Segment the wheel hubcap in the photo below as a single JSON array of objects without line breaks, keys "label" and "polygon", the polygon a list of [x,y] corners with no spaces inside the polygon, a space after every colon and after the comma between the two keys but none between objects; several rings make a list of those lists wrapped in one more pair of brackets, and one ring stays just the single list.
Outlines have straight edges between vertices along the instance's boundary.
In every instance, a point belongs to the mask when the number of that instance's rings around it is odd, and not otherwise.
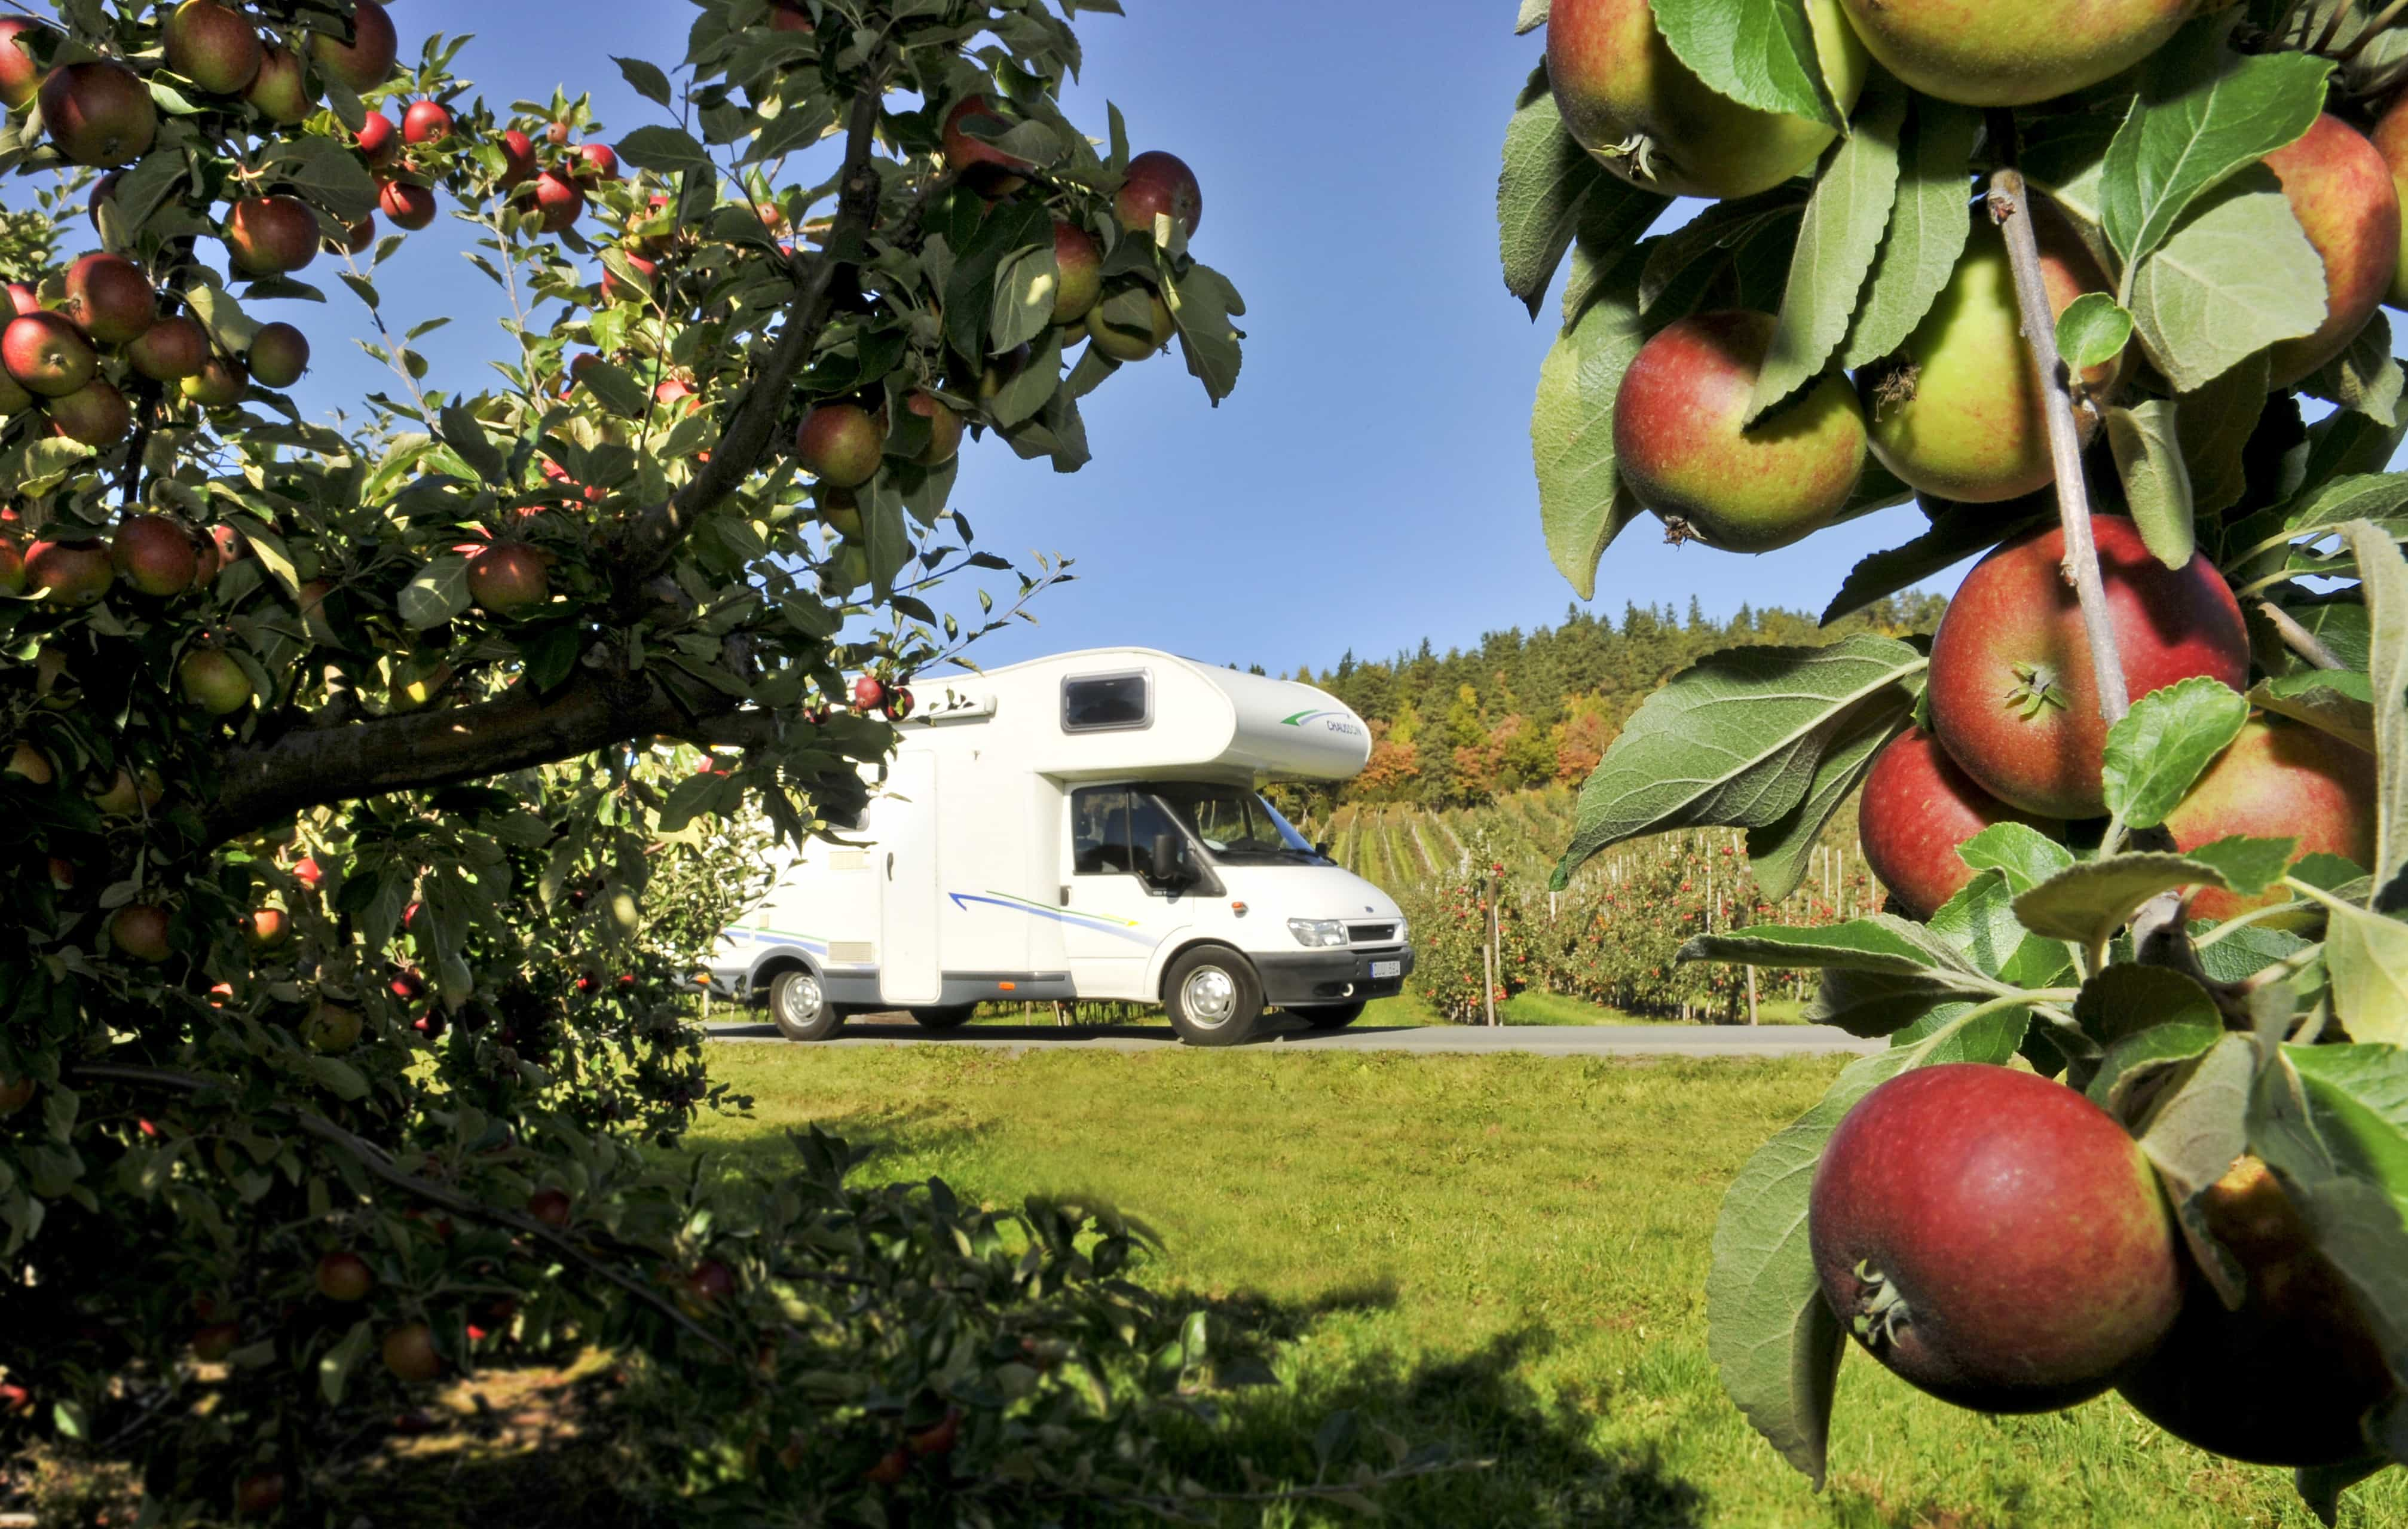
[{"label": "wheel hubcap", "polygon": [[804,1026],[813,1022],[820,1017],[824,1002],[821,987],[815,979],[806,975],[798,975],[783,984],[780,995],[780,1005],[784,1017],[792,1023]]},{"label": "wheel hubcap", "polygon": [[1182,1007],[1191,1022],[1206,1027],[1217,1027],[1231,1020],[1237,1007],[1237,986],[1230,975],[1222,969],[1207,966],[1193,972],[1184,982],[1182,992]]}]

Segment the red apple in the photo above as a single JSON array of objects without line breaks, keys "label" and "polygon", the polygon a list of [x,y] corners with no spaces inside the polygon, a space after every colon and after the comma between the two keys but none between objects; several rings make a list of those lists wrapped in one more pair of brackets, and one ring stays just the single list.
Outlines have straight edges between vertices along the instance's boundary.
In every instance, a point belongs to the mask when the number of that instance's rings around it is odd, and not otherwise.
[{"label": "red apple", "polygon": [[772,30],[801,34],[812,34],[815,29],[809,16],[797,0],[774,0],[768,24]]},{"label": "red apple", "polygon": [[[2264,716],[2249,722],[2236,740],[2208,768],[2164,823],[2180,850],[2188,850],[2233,835],[2299,839],[2295,860],[2315,853],[2335,854],[2365,868],[2374,865],[2376,781],[2374,757],[2321,730],[2279,717]],[[2287,900],[2289,893],[2278,887],[2251,899],[2219,888],[2202,888],[2193,899],[2192,913],[2200,919],[2226,920],[2248,909]]]},{"label": "red apple", "polygon": [[105,596],[114,581],[114,572],[108,550],[98,541],[61,542],[44,540],[34,543],[25,553],[25,574],[30,586],[47,591],[47,603],[73,607],[92,605]]},{"label": "red apple", "polygon": [[36,786],[50,784],[55,778],[55,772],[48,756],[39,748],[29,742],[21,739],[12,746],[6,763],[0,765],[0,773],[21,779]]},{"label": "red apple", "polygon": [[138,593],[167,598],[188,592],[195,583],[198,563],[194,540],[185,527],[164,516],[136,512],[121,521],[111,546],[111,560],[118,573]]},{"label": "red apple", "polygon": [[411,146],[422,146],[438,143],[450,136],[454,125],[453,114],[441,103],[423,99],[409,105],[404,113],[401,136]]},{"label": "red apple", "polygon": [[1057,220],[1054,228],[1058,278],[1051,319],[1056,324],[1073,324],[1084,319],[1101,294],[1100,249],[1094,237],[1082,228]]},{"label": "red apple", "polygon": [[2116,75],[2151,54],[2200,8],[2190,0],[2114,0],[2071,11],[2031,11],[2006,5],[1968,8],[1923,0],[1842,0],[1846,20],[1874,59],[1915,90],[1943,100],[1982,107],[2024,106],[2076,92]]},{"label": "red apple", "polygon": [[2400,196],[2384,155],[2360,133],[2332,115],[2321,115],[2300,139],[2265,156],[2264,164],[2274,172],[2296,218],[2324,264],[2327,291],[2327,318],[2312,335],[2278,343],[2270,350],[2272,387],[2285,389],[2306,378],[2346,349],[2388,292],[2401,259],[2401,214]]},{"label": "red apple", "polygon": [[880,708],[882,714],[889,722],[898,722],[908,719],[915,710],[915,700],[910,689],[904,687],[892,687],[887,690]]},{"label": "red apple", "polygon": [[610,147],[597,143],[587,143],[578,147],[576,170],[580,176],[613,181],[621,179],[618,157]]},{"label": "red apple", "polygon": [[315,260],[321,241],[318,221],[306,204],[289,195],[248,196],[235,203],[229,213],[223,236],[236,267],[254,277],[270,277],[302,269]]},{"label": "red apple", "polygon": [[1114,214],[1125,230],[1152,233],[1158,215],[1168,215],[1174,223],[1182,223],[1191,238],[1201,222],[1201,190],[1192,170],[1175,155],[1155,150],[1137,155],[1130,161],[1122,185],[1114,198]]},{"label": "red apple", "polygon": [[96,378],[73,393],[47,400],[44,407],[58,434],[85,445],[104,450],[126,438],[132,428],[132,407],[122,393],[107,380]]},{"label": "red apple", "polygon": [[213,717],[228,717],[250,706],[254,694],[249,676],[230,655],[216,649],[199,649],[187,653],[178,667],[179,687],[184,696]]},{"label": "red apple", "polygon": [[93,795],[94,807],[106,816],[127,817],[157,805],[164,795],[164,788],[155,771],[146,768],[138,778],[121,765],[105,789]]},{"label": "red apple", "polygon": [[264,386],[274,389],[291,387],[307,371],[310,352],[307,337],[294,325],[280,322],[262,326],[254,335],[245,357],[252,379]]},{"label": "red apple", "polygon": [[563,171],[546,170],[538,174],[528,190],[523,191],[517,200],[522,207],[531,205],[541,216],[540,226],[545,233],[560,234],[572,226],[584,210],[585,199],[582,191]]},{"label": "red apple", "polygon": [[430,187],[398,179],[385,182],[380,193],[379,207],[395,226],[408,231],[420,231],[431,225],[437,214],[437,196]]},{"label": "red apple", "polygon": [[1963,842],[2000,822],[2022,822],[2055,838],[2062,832],[2061,823],[2019,811],[1985,793],[1960,770],[1928,733],[1914,727],[1884,747],[1865,780],[1859,807],[1859,834],[1866,862],[1900,907],[1917,918],[1927,918],[1971,880],[1975,873],[1957,852]]},{"label": "red apple", "polygon": [[727,1265],[716,1260],[704,1260],[688,1274],[683,1282],[685,1291],[695,1302],[708,1305],[724,1300],[735,1293],[737,1283],[734,1273]]},{"label": "red apple", "polygon": [[527,1208],[529,1216],[543,1224],[556,1229],[566,1227],[571,1220],[572,1205],[569,1195],[559,1188],[546,1188],[535,1192],[528,1200]]},{"label": "red apple", "polygon": [[960,415],[939,400],[923,392],[915,391],[906,395],[905,406],[907,411],[930,421],[930,442],[914,459],[921,465],[934,467],[953,460],[958,452],[964,436],[965,426]]},{"label": "red apple", "polygon": [[271,121],[287,127],[304,121],[315,107],[315,98],[308,89],[304,65],[299,56],[270,42],[264,47],[260,70],[245,94],[245,99]]},{"label": "red apple", "polygon": [[508,617],[550,600],[548,575],[541,555],[533,548],[521,543],[502,543],[489,547],[470,559],[467,579],[469,593],[478,605],[491,614]]},{"label": "red apple", "polygon": [[38,92],[41,117],[53,143],[66,159],[79,164],[102,168],[128,164],[148,152],[156,137],[158,116],[144,80],[131,69],[111,61],[71,64],[53,70],[43,81]]},{"label": "red apple", "polygon": [[153,965],[167,961],[173,951],[170,942],[170,916],[165,908],[150,904],[129,904],[117,908],[108,924],[112,945],[119,953],[131,960]]},{"label": "red apple", "polygon": [[179,388],[184,397],[207,408],[231,407],[243,402],[248,391],[248,373],[241,361],[211,354],[197,372],[182,379]]},{"label": "red apple", "polygon": [[103,205],[112,201],[126,173],[123,169],[110,170],[95,180],[87,201],[87,216],[96,232],[100,226],[100,210]]},{"label": "red apple", "polygon": [[118,255],[95,252],[79,257],[68,269],[64,282],[66,300],[64,311],[79,323],[92,339],[105,345],[121,345],[134,340],[152,327],[157,318],[156,297],[147,274],[131,261]]},{"label": "red apple", "polygon": [[886,432],[878,419],[855,404],[824,404],[813,408],[797,428],[796,450],[803,466],[825,483],[839,488],[852,488],[868,482],[879,471]]},{"label": "red apple", "polygon": [[264,1517],[280,1510],[284,1503],[287,1490],[286,1479],[280,1472],[265,1471],[249,1474],[236,1482],[233,1505],[238,1517]]},{"label": "red apple", "polygon": [[[1986,555],[1964,579],[1935,636],[1928,675],[1931,720],[1944,748],[1973,780],[1992,794],[2028,812],[2072,821],[2106,812],[2102,776],[2106,726],[2100,717],[2088,642],[2073,590],[2062,575],[2063,533],[2052,523],[2008,542]],[[2247,689],[2248,636],[2233,593],[2211,562],[2198,554],[2181,570],[2169,570],[2150,554],[2129,519],[2101,515],[2092,522],[2106,596],[2128,693],[2133,700],[2183,679],[2204,675],[2240,691]]]},{"label": "red apple", "polygon": [[162,32],[167,66],[211,94],[237,95],[250,86],[258,74],[263,58],[259,31],[245,16],[216,0],[185,0],[171,13]]},{"label": "red apple", "polygon": [[322,33],[312,36],[312,52],[321,67],[357,93],[365,93],[383,83],[392,72],[398,53],[398,38],[389,14],[378,0],[358,0],[351,42],[347,43]]},{"label": "red apple", "polygon": [[381,170],[391,167],[398,159],[400,152],[397,131],[391,118],[380,112],[371,112],[354,137],[355,144],[365,156],[371,169]]},{"label": "red apple", "polygon": [[444,1363],[430,1328],[424,1322],[411,1322],[393,1329],[384,1335],[380,1344],[381,1357],[388,1370],[396,1378],[406,1382],[426,1382],[437,1379],[443,1372]]},{"label": "red apple", "polygon": [[1015,193],[1027,182],[1019,172],[1029,168],[1027,162],[1007,153],[966,131],[964,124],[971,119],[983,119],[982,125],[996,130],[1009,125],[981,93],[968,94],[948,112],[941,132],[941,148],[945,163],[966,185],[985,198],[996,199]]},{"label": "red apple", "polygon": [[367,252],[375,243],[376,232],[374,213],[363,214],[359,221],[348,226],[343,236],[338,240],[330,236],[325,242],[327,251],[356,255]]},{"label": "red apple", "polygon": [[2147,1157],[2115,1120],[2073,1090],[2024,1070],[1957,1063],[1906,1071],[1866,1093],[1834,1130],[1813,1176],[1807,1219],[1813,1259],[1827,1302],[1866,1351],[1918,1387],[1954,1404],[1993,1413],[2063,1408],[2104,1391],[2164,1338],[2182,1307],[2183,1279],[2172,1217]]},{"label": "red apple", "polygon": [[1661,516],[1677,538],[1692,536],[1726,550],[1759,552],[1785,546],[1829,523],[1845,505],[1862,473],[1866,451],[1866,420],[1845,377],[1828,371],[1785,411],[1778,427],[1744,429],[1742,422],[1777,322],[1768,313],[1727,310],[1686,317],[1664,328],[1642,347],[1623,378],[1615,401],[1612,434],[1621,469],[1640,502]]},{"label": "red apple", "polygon": [[23,39],[26,35],[49,31],[41,23],[23,17],[0,17],[0,106],[19,110],[33,101],[40,88],[42,70]]},{"label": "red apple", "polygon": [[357,1010],[342,1005],[321,1001],[312,1007],[299,1027],[300,1037],[311,1050],[322,1054],[335,1054],[349,1050],[358,1043],[365,1027],[362,1016]]},{"label": "red apple", "polygon": [[0,1119],[19,1112],[30,1103],[36,1094],[37,1086],[31,1078],[14,1078],[0,1074]]},{"label": "red apple", "polygon": [[856,678],[852,688],[853,708],[864,713],[878,709],[882,706],[886,692],[882,681],[873,675],[864,674]]},{"label": "red apple", "polygon": [[505,162],[498,184],[504,189],[514,187],[533,176],[537,166],[536,150],[532,141],[524,132],[512,127],[499,136]]},{"label": "red apple", "polygon": [[64,315],[47,310],[19,313],[0,333],[0,364],[20,386],[40,397],[59,397],[75,392],[93,380],[98,368],[98,356],[79,328]]},{"label": "red apple", "polygon": [[190,1347],[194,1358],[205,1364],[222,1364],[234,1350],[241,1345],[242,1331],[238,1323],[228,1322],[208,1323],[195,1330],[192,1337]]},{"label": "red apple", "polygon": [[253,910],[242,921],[246,945],[254,951],[265,952],[280,949],[292,937],[291,919],[282,909],[270,907]]},{"label": "red apple", "polygon": [[210,356],[208,334],[196,321],[181,314],[163,318],[127,345],[125,355],[134,371],[150,379],[162,382],[179,381],[202,370]]}]

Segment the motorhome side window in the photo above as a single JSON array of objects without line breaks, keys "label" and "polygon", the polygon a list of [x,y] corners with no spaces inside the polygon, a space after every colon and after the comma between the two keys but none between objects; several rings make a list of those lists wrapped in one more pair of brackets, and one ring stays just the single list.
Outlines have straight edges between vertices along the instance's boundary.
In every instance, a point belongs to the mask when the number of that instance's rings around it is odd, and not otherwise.
[{"label": "motorhome side window", "polygon": [[1144,673],[1067,678],[1063,682],[1063,730],[1069,733],[1147,727],[1150,723],[1150,678]]},{"label": "motorhome side window", "polygon": [[1081,789],[1073,793],[1071,805],[1074,840],[1074,872],[1081,875],[1133,874],[1151,863],[1152,844],[1155,835],[1179,833],[1169,815],[1150,795],[1118,787]]}]

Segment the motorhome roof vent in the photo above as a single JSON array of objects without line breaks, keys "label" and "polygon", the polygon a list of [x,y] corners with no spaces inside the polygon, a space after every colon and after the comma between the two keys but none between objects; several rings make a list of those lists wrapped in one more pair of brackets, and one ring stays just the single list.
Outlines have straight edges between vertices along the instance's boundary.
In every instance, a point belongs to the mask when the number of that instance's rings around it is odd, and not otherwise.
[{"label": "motorhome roof vent", "polygon": [[1062,729],[1067,733],[1140,729],[1151,726],[1153,688],[1150,671],[1134,670],[1111,673],[1066,677],[1063,681]]}]

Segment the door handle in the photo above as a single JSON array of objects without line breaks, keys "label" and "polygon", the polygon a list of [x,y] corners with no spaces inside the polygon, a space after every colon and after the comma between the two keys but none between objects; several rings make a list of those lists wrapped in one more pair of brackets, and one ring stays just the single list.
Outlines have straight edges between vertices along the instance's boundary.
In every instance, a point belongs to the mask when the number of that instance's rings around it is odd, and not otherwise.
[{"label": "door handle", "polygon": [[894,879],[895,861],[895,854],[890,850],[886,855],[885,865],[886,878],[890,882]]}]

